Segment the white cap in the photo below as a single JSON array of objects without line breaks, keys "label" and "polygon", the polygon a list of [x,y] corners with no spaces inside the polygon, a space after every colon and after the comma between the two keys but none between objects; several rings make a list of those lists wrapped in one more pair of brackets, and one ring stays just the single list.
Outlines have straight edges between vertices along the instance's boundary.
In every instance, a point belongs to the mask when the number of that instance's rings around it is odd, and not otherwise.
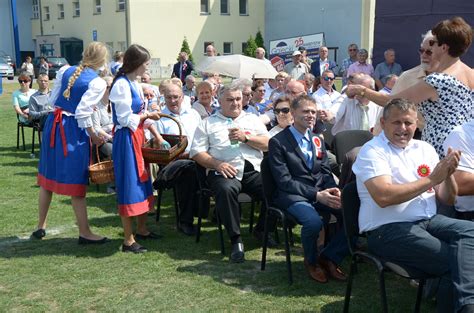
[{"label": "white cap", "polygon": [[292,55],[293,56],[301,55],[301,52],[297,50],[293,52]]}]

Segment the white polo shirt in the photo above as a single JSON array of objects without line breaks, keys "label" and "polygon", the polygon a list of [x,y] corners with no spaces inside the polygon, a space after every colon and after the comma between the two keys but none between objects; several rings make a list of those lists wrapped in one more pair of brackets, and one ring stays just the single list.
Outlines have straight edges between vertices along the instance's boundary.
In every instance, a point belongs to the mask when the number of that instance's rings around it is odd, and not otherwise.
[{"label": "white polo shirt", "polygon": [[[220,111],[203,120],[195,133],[190,153],[190,158],[201,152],[207,152],[214,158],[228,163],[235,167],[238,171],[236,178],[241,181],[243,175],[245,160],[249,161],[253,166],[256,171],[260,171],[260,165],[263,158],[263,152],[241,142],[238,146],[234,147],[231,144],[228,135],[228,118],[223,116]],[[237,118],[233,120],[233,124],[243,130],[248,136],[269,136],[268,132],[263,124],[256,115],[242,111]]]},{"label": "white polo shirt", "polygon": [[[446,156],[447,155],[448,147],[461,151],[461,158],[457,170],[474,174],[474,120],[473,120],[462,125],[456,127],[447,137],[443,145]],[[474,196],[457,196],[455,207],[457,211],[463,212],[474,211]]]},{"label": "white polo shirt", "polygon": [[312,94],[312,97],[316,100],[318,109],[330,110],[334,112],[338,112],[338,108],[334,108],[332,107],[336,104],[336,100],[342,95],[340,93],[334,90],[329,94],[324,88],[320,86],[317,91]]},{"label": "white polo shirt", "polygon": [[[181,107],[180,115],[172,113],[166,106],[162,113],[170,115],[179,121],[182,131],[183,135],[187,136],[188,144],[185,151],[188,152],[190,151],[192,142],[193,140],[194,134],[201,121],[201,117],[197,111],[189,107]],[[157,130],[160,134],[164,134],[179,135],[179,128],[177,124],[172,120],[165,117],[161,117],[156,123]]]},{"label": "white polo shirt", "polygon": [[436,202],[434,190],[425,192],[418,196],[406,202],[381,208],[370,195],[364,183],[372,178],[385,175],[391,176],[393,184],[403,184],[412,182],[420,179],[423,172],[431,172],[439,161],[438,155],[433,147],[424,141],[412,139],[406,147],[402,149],[391,144],[383,132],[364,145],[361,149],[354,164],[352,169],[356,176],[358,192],[361,202],[359,217],[359,227],[361,232],[369,231],[378,228],[379,226],[395,222],[412,222],[429,218],[436,214]]}]

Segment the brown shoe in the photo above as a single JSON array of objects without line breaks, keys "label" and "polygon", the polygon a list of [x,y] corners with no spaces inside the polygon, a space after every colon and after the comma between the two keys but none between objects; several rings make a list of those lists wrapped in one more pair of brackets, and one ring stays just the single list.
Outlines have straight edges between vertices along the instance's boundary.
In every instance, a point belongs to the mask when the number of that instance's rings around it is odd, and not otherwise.
[{"label": "brown shoe", "polygon": [[319,266],[320,265],[313,265],[309,264],[305,259],[304,264],[304,265],[310,277],[314,280],[320,283],[326,283],[329,281],[328,280],[325,273],[324,272]]},{"label": "brown shoe", "polygon": [[333,262],[329,260],[322,256],[320,256],[318,261],[321,268],[325,271],[328,276],[336,280],[341,281],[345,281],[348,279],[347,278],[343,271]]}]

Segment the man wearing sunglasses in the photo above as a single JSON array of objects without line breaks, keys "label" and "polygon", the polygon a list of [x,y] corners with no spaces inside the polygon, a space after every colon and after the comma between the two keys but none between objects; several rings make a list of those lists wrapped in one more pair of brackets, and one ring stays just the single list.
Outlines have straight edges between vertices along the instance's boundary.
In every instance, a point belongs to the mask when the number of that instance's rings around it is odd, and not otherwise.
[{"label": "man wearing sunglasses", "polygon": [[[335,77],[334,73],[330,70],[325,70],[322,74],[320,78],[320,86],[316,92],[312,96],[316,101],[320,110],[331,110],[335,104],[337,99],[339,98],[341,94],[335,90],[333,88]],[[337,111],[337,108],[334,110]]]}]

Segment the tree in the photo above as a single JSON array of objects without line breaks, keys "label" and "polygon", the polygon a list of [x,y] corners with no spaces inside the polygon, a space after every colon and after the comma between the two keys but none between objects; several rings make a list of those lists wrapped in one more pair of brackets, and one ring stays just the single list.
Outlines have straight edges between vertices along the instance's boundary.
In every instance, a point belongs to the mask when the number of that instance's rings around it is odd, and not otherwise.
[{"label": "tree", "polygon": [[254,38],[251,35],[247,41],[247,44],[246,48],[244,52],[244,55],[251,57],[255,57],[255,51],[258,47],[256,43]]},{"label": "tree", "polygon": [[[184,37],[180,51],[181,52],[186,52],[188,55],[188,59],[193,63],[194,63],[191,51],[190,50],[188,42],[186,37]],[[179,59],[178,60],[179,62]]]},{"label": "tree", "polygon": [[[261,47],[265,49],[265,51],[267,50],[266,49],[264,45],[264,40],[260,30],[258,30],[258,32],[256,34],[255,38],[255,42],[257,46],[257,47]],[[268,58],[268,51],[267,53],[266,53]]]}]

